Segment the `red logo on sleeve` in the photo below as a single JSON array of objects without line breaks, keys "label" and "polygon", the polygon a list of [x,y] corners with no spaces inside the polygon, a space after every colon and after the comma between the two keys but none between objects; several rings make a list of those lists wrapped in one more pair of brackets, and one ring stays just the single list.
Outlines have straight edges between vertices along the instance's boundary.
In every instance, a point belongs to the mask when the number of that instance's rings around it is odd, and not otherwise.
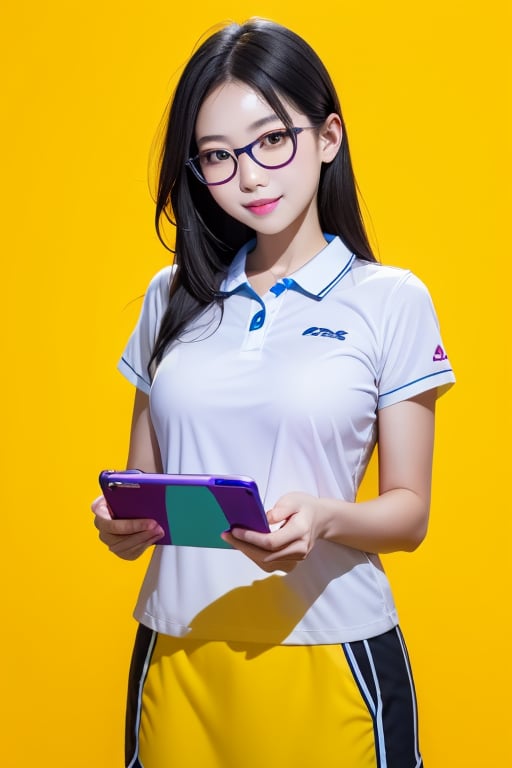
[{"label": "red logo on sleeve", "polygon": [[439,345],[438,345],[435,350],[433,357],[433,362],[438,362],[443,361],[448,359],[448,357],[443,348]]}]

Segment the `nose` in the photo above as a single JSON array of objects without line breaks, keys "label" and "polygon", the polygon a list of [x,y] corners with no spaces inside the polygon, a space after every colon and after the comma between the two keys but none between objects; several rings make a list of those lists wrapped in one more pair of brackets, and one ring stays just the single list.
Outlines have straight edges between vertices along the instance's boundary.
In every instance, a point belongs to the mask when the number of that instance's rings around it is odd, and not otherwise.
[{"label": "nose", "polygon": [[238,157],[238,165],[239,183],[241,191],[250,191],[259,186],[266,186],[268,183],[268,175],[267,170],[254,161],[246,152]]}]

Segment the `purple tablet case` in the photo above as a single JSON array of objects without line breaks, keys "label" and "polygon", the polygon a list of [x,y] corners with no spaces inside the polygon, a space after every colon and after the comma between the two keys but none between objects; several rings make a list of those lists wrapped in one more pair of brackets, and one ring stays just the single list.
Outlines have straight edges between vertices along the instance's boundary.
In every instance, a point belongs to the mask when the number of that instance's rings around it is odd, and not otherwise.
[{"label": "purple tablet case", "polygon": [[157,543],[218,548],[232,548],[229,544],[220,538],[221,533],[230,527],[241,527],[269,533],[269,526],[256,484],[252,479],[243,476],[173,475],[145,473],[139,470],[105,471],[100,472],[99,480],[101,488],[113,516],[119,518],[150,518],[156,520],[165,531],[165,537]]}]

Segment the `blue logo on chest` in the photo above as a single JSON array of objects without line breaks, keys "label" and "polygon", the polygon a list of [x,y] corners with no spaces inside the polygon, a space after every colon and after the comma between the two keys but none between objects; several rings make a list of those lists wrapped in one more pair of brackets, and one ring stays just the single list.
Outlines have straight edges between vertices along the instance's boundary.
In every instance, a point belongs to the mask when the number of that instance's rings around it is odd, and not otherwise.
[{"label": "blue logo on chest", "polygon": [[333,331],[329,329],[325,328],[317,327],[310,327],[302,333],[303,336],[307,336],[324,337],[336,339],[342,341],[344,341],[348,332],[344,330]]}]

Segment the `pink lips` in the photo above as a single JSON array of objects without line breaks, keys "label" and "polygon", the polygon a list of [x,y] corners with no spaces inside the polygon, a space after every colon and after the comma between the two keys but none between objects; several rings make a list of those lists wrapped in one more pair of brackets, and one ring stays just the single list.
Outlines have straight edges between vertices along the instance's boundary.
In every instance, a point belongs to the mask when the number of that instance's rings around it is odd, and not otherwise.
[{"label": "pink lips", "polygon": [[263,199],[251,202],[250,204],[243,206],[252,213],[258,216],[262,216],[267,214],[273,211],[277,206],[281,198],[277,198],[273,199]]}]

